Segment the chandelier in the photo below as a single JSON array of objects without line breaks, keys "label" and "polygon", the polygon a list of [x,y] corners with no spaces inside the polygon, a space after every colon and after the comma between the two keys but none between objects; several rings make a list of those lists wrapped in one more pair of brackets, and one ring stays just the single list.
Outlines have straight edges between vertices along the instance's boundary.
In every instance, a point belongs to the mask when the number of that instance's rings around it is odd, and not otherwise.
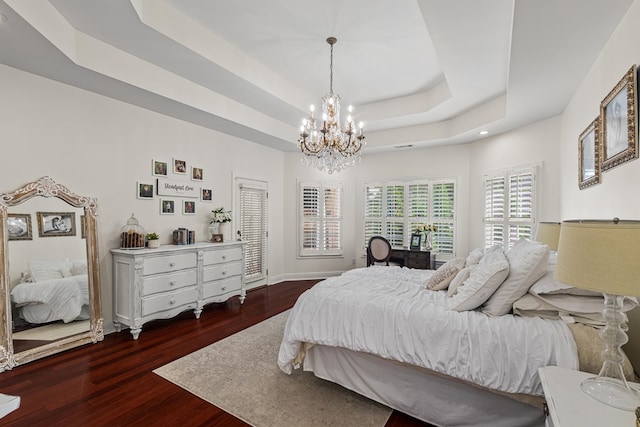
[{"label": "chandelier", "polygon": [[360,161],[362,148],[365,144],[365,137],[363,131],[363,123],[359,122],[359,131],[357,131],[351,115],[352,106],[348,107],[349,114],[342,127],[340,123],[340,96],[333,93],[333,46],[338,40],[334,37],[330,37],[326,40],[330,47],[330,90],[322,99],[322,121],[320,129],[314,115],[315,105],[311,105],[309,119],[303,119],[299,140],[300,148],[303,154],[302,160],[305,165],[312,166],[329,173],[338,172]]}]

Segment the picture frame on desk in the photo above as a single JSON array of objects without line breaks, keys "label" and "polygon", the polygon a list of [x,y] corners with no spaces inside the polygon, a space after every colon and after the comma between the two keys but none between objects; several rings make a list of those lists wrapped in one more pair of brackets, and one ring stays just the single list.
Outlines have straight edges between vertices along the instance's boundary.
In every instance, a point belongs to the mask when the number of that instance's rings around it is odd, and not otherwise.
[{"label": "picture frame on desk", "polygon": [[411,236],[410,245],[410,250],[420,250],[422,238],[422,234],[413,233]]}]

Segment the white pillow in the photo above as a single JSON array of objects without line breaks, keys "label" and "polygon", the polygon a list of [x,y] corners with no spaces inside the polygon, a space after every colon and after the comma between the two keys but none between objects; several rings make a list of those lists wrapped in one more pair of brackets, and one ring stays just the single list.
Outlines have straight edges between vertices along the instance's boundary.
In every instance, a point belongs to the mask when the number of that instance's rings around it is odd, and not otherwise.
[{"label": "white pillow", "polygon": [[33,282],[39,282],[47,280],[63,278],[64,276],[63,271],[65,272],[70,270],[72,266],[71,261],[61,261],[39,260],[31,260],[29,263],[29,268]]},{"label": "white pillow", "polygon": [[509,273],[509,263],[500,245],[497,245],[487,250],[484,256],[476,268],[471,271],[468,279],[458,286],[456,294],[449,301],[449,309],[457,311],[463,311],[472,310],[483,304],[495,291],[506,278]]},{"label": "white pillow", "polygon": [[561,283],[555,280],[554,275],[554,271],[549,271],[531,286],[528,292],[534,295],[545,294],[563,294],[587,296],[592,296],[601,297],[602,293],[594,291],[582,289]]},{"label": "white pillow", "polygon": [[471,266],[473,265],[477,265],[483,257],[484,253],[483,249],[479,248],[475,248],[477,249],[472,250],[469,254],[465,260],[465,267]]},{"label": "white pillow", "polygon": [[475,264],[477,265],[472,265],[464,268],[458,272],[449,285],[448,290],[448,296],[451,297],[457,293],[457,289],[463,282],[469,278],[471,271],[479,265]]},{"label": "white pillow", "polygon": [[464,259],[459,258],[448,261],[439,268],[436,271],[429,279],[426,284],[427,289],[435,291],[447,289],[451,281],[464,265]]},{"label": "white pillow", "polygon": [[547,245],[525,239],[520,239],[506,254],[509,265],[509,275],[495,292],[485,303],[480,310],[487,314],[497,316],[510,313],[514,302],[527,293],[531,285],[547,273],[548,267],[549,250]]}]

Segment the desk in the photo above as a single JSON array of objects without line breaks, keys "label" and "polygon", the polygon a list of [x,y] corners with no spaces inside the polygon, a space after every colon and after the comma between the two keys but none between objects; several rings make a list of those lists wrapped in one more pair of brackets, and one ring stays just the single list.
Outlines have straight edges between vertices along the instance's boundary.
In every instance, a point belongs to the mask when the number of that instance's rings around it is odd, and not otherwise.
[{"label": "desk", "polygon": [[[392,248],[391,253],[390,261],[409,268],[420,269],[435,269],[435,262],[436,254],[426,250],[411,250],[403,248]],[[371,260],[367,257],[367,266],[372,265]]]}]

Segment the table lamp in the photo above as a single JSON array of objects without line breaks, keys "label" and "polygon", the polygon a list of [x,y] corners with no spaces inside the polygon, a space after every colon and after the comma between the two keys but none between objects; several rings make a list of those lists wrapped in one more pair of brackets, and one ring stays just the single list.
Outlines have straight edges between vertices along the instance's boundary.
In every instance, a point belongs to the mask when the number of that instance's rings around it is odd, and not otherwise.
[{"label": "table lamp", "polygon": [[629,387],[622,369],[623,356],[620,347],[628,341],[627,335],[622,327],[628,319],[622,310],[623,296],[640,296],[640,221],[629,221],[616,219],[611,221],[589,220],[563,221],[560,231],[555,278],[559,281],[580,288],[604,293],[604,306],[603,315],[605,326],[600,333],[605,345],[603,352],[603,365],[597,377],[584,380],[581,385],[581,389],[592,398],[613,407],[626,410],[633,410],[640,405],[640,394]]},{"label": "table lamp", "polygon": [[535,237],[535,241],[548,245],[550,251],[557,251],[560,232],[561,224],[557,222],[539,222],[537,228]]}]

